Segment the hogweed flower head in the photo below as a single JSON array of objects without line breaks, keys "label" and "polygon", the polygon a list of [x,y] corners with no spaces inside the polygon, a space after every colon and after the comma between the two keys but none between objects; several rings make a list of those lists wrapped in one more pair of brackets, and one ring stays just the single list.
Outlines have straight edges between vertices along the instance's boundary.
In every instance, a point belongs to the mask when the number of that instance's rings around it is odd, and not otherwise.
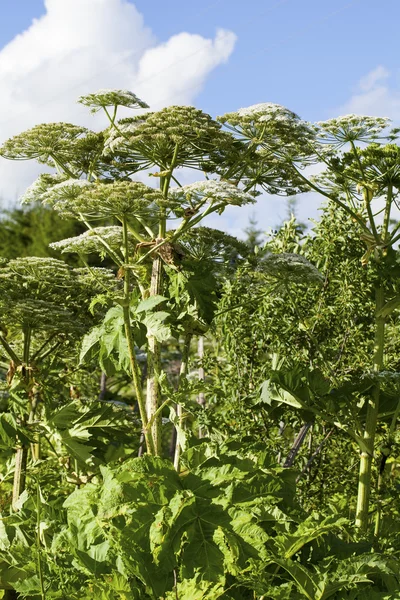
[{"label": "hogweed flower head", "polygon": [[44,205],[52,206],[61,216],[70,217],[77,217],[80,211],[70,207],[79,206],[79,199],[84,188],[89,187],[93,184],[87,180],[79,179],[67,179],[51,187],[41,196],[41,200]]},{"label": "hogweed flower head", "polygon": [[63,216],[79,218],[83,216],[92,219],[114,217],[122,217],[126,215],[137,215],[146,216],[151,211],[155,212],[157,203],[162,203],[164,199],[161,193],[157,190],[137,181],[125,180],[115,181],[111,183],[91,183],[85,180],[69,180],[50,189],[44,197],[44,202],[49,204]]},{"label": "hogweed flower head", "polygon": [[[244,242],[222,231],[207,227],[201,226],[193,228],[184,234],[180,239],[180,243],[186,252],[198,260],[212,260],[214,264],[219,265],[224,264],[230,266],[231,261],[239,256],[244,257],[249,254],[249,246]],[[236,264],[234,260],[233,264]]]},{"label": "hogweed flower head", "polygon": [[67,123],[60,123],[46,123],[38,125],[29,130],[15,136],[6,141],[0,149],[0,155],[7,159],[18,160],[23,160],[36,159],[39,163],[54,166],[53,160],[58,160],[68,161],[74,157],[74,143],[89,131],[85,128]]},{"label": "hogweed flower head", "polygon": [[277,254],[270,254],[264,258],[260,266],[261,271],[279,280],[296,283],[319,284],[323,283],[324,279],[322,275],[314,265],[307,260],[304,256],[293,253],[281,253]]},{"label": "hogweed flower head", "polygon": [[8,260],[5,264],[0,266],[0,318],[3,323],[23,327],[29,326],[33,329],[45,331],[56,331],[66,336],[80,334],[93,324],[88,311],[93,295],[102,292],[105,284],[113,292],[118,286],[115,275],[107,269],[97,269],[94,278],[92,269],[90,273],[84,273],[82,269],[73,269],[63,261],[54,258],[30,257],[25,257]]},{"label": "hogweed flower head", "polygon": [[390,119],[382,117],[363,116],[350,114],[325,121],[317,122],[315,128],[319,138],[322,142],[341,147],[345,144],[358,141],[358,142],[369,143],[373,141],[377,141],[382,131],[388,127],[390,123]]},{"label": "hogweed flower head", "polygon": [[134,109],[146,109],[150,107],[132,92],[128,90],[112,89],[99,89],[97,92],[80,96],[78,102],[91,108],[91,113],[97,113],[100,109],[114,106],[122,106]]},{"label": "hogweed flower head", "polygon": [[189,202],[194,205],[205,200],[208,204],[229,204],[239,206],[255,202],[254,197],[250,194],[244,191],[232,184],[225,181],[205,180],[186,185],[181,187],[171,188],[169,192],[170,197],[174,200],[182,203]]},{"label": "hogweed flower head", "polygon": [[221,131],[221,126],[207,114],[191,106],[171,106],[156,112],[150,112],[134,118],[121,120],[115,128],[110,128],[105,153],[116,152],[122,152],[136,160],[139,164],[148,166],[155,165],[166,169],[173,163],[174,168],[182,166],[195,166],[211,152],[216,148],[228,143],[230,136]]},{"label": "hogweed flower head", "polygon": [[228,113],[216,118],[222,123],[232,130],[243,140],[258,149],[270,152],[271,156],[279,156],[302,162],[309,162],[314,154],[313,145],[315,141],[315,133],[311,124],[303,120],[295,113],[280,105],[272,103],[260,103]]},{"label": "hogweed flower head", "polygon": [[[103,239],[112,250],[119,250],[123,244],[123,231],[121,226],[108,226],[104,227],[97,227],[87,231],[80,235],[51,243],[49,246],[54,250],[60,251],[62,253],[74,253],[89,254],[96,253],[101,255],[105,255],[105,247],[102,241]],[[128,233],[128,239],[133,244],[135,240],[132,234]]]},{"label": "hogweed flower head", "polygon": [[43,201],[43,197],[49,190],[49,189],[58,184],[66,181],[66,177],[62,175],[54,174],[49,174],[41,174],[25,191],[20,197],[19,200],[21,204],[28,204]]}]

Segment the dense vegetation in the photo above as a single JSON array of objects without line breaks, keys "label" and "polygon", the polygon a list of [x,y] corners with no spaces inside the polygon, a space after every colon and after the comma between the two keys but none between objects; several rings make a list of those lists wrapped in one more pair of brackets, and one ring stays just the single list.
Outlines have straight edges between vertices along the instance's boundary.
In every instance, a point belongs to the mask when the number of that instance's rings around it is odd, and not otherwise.
[{"label": "dense vegetation", "polygon": [[[213,119],[196,108],[173,106],[154,113],[130,91],[104,90],[79,99],[94,112],[103,110],[109,126],[101,133],[64,123],[42,124],[7,141],[0,150],[2,157],[14,160],[34,159],[54,171],[41,175],[22,197],[28,208],[8,212],[1,223],[0,309],[1,381],[0,419],[0,597],[6,598],[238,600],[400,599],[399,388],[400,226],[394,218],[400,186],[399,149],[387,119],[349,116],[311,125],[280,105],[261,104]],[[261,244],[254,222],[245,242],[201,224],[206,215],[250,203],[262,192],[289,197],[312,190],[326,200],[320,219],[307,235],[293,217]],[[118,108],[142,109],[139,116],[117,119]],[[204,173],[199,182],[180,185],[188,171]]]}]

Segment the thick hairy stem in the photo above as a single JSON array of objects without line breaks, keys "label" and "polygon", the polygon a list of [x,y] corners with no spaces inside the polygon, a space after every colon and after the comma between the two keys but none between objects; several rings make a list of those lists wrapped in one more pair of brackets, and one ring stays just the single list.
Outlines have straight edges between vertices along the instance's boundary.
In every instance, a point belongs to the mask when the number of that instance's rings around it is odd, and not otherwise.
[{"label": "thick hairy stem", "polygon": [[[19,498],[25,488],[28,453],[28,449],[25,445],[21,444],[16,451],[14,477],[13,482],[12,505],[13,510],[17,510],[16,506]],[[22,366],[25,370],[24,380],[25,378],[26,391],[28,398],[30,394],[29,389],[30,372],[29,369],[29,360],[31,336],[31,330],[29,326],[24,332],[24,340],[23,359]],[[26,424],[27,414],[23,419],[23,424]]]},{"label": "thick hairy stem", "polygon": [[[30,412],[28,420],[29,425],[33,425],[35,418],[37,407],[39,403],[40,399],[39,391],[36,387],[30,391]],[[40,434],[36,433],[35,441],[31,443],[31,452],[32,460],[36,461],[40,459]]]},{"label": "thick hairy stem", "polygon": [[[364,447],[361,452],[359,475],[357,504],[355,525],[363,531],[366,531],[368,527],[368,519],[369,503],[371,487],[371,471],[374,452],[374,446],[378,415],[379,409],[380,386],[377,382],[373,389],[368,403],[365,427],[363,437]],[[385,324],[384,317],[377,316],[375,322],[375,340],[374,371],[379,372],[383,366]],[[376,315],[383,307],[385,302],[383,286],[379,285],[376,289]]]},{"label": "thick hairy stem", "polygon": [[45,600],[46,598],[44,580],[43,574],[42,555],[42,548],[40,535],[41,515],[41,496],[39,482],[37,479],[36,492],[37,507],[36,514],[37,519],[36,528],[36,536],[37,558],[38,578],[39,578],[41,594],[41,600]]},{"label": "thick hairy stem", "polygon": [[[148,419],[151,419],[158,409],[160,404],[161,398],[159,379],[161,372],[161,349],[160,344],[154,336],[148,336],[147,361],[147,387],[146,406]],[[161,259],[158,255],[153,261],[152,270],[150,292],[150,296],[158,295],[161,293],[162,279],[162,263]],[[156,455],[159,455],[161,451],[161,413],[157,417],[153,422],[151,432]]]},{"label": "thick hairy stem", "polygon": [[[192,335],[188,333],[185,338],[181,362],[179,380],[178,391],[182,389],[182,386],[186,380],[188,372],[188,362],[189,358],[190,346]],[[175,469],[179,472],[180,462],[180,457],[182,448],[179,442],[179,435],[177,435],[177,440],[175,448],[174,465]],[[182,405],[178,404],[177,407],[177,415],[179,422],[178,426],[180,430],[184,429],[184,422],[185,418],[184,411]]]},{"label": "thick hairy stem", "polygon": [[[130,298],[130,272],[128,268],[124,275],[124,303],[123,312],[125,333],[127,342],[131,369],[133,384],[143,428],[147,451],[151,455],[155,455],[155,448],[147,427],[148,423],[145,401],[143,396],[143,392],[141,378],[141,372],[137,362],[133,337],[132,332],[129,304]],[[127,265],[129,262],[129,254],[128,231],[126,219],[123,222],[123,234],[125,255],[124,257]]]},{"label": "thick hairy stem", "polygon": [[13,482],[12,503],[12,507],[15,512],[17,509],[17,503],[21,494],[25,488],[26,477],[27,457],[27,449],[24,445],[16,449],[15,464],[14,477]]},{"label": "thick hairy stem", "polygon": [[[199,381],[204,382],[205,380],[205,373],[203,365],[202,367],[202,363],[204,356],[204,336],[199,336],[198,344],[198,348],[197,350],[200,361],[200,366],[198,370],[198,377]],[[205,409],[206,401],[204,392],[200,392],[197,398],[197,402]],[[199,438],[203,438],[203,430],[199,427]]]},{"label": "thick hairy stem", "polygon": [[284,463],[284,467],[288,468],[292,466],[299,451],[311,426],[312,426],[313,422],[309,421],[302,426],[298,434],[295,439],[292,447]]}]

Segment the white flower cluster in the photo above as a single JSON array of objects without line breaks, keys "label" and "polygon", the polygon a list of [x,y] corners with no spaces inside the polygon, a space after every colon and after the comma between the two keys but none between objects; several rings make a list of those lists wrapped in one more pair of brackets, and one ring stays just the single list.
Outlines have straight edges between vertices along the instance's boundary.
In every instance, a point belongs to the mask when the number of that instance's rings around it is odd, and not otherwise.
[{"label": "white flower cluster", "polygon": [[281,119],[285,117],[288,118],[297,118],[297,115],[286,108],[278,104],[272,103],[259,103],[245,108],[241,108],[236,112],[240,117],[249,118],[257,120],[267,120],[271,118],[276,118],[279,116]]},{"label": "white flower cluster", "polygon": [[59,304],[42,300],[30,298],[15,302],[10,310],[10,315],[12,314],[14,322],[24,326],[28,325],[35,329],[42,329],[48,331],[60,331],[64,327],[68,327],[68,331],[78,328],[82,326],[71,311]]},{"label": "white flower cluster", "polygon": [[293,112],[281,105],[273,103],[259,103],[245,108],[244,107],[233,113],[228,113],[222,117],[217,117],[224,122],[228,122],[234,125],[239,124],[252,123],[262,123],[271,121],[281,125],[289,124],[312,135],[312,128],[307,122],[302,120]]},{"label": "white flower cluster", "polygon": [[87,180],[81,179],[67,179],[49,188],[46,192],[42,194],[41,198],[43,205],[49,205],[62,215],[73,217],[78,210],[75,211],[75,204],[84,189],[91,187],[93,184]]},{"label": "white flower cluster", "polygon": [[[51,243],[50,246],[53,250],[61,251],[63,253],[75,252],[84,254],[99,253],[104,253],[105,249],[105,244],[115,250],[119,250],[123,243],[123,234],[121,226],[108,226],[104,227],[97,227],[87,231],[80,235]],[[133,242],[133,236],[129,233],[130,241]]]},{"label": "white flower cluster", "polygon": [[321,141],[341,146],[349,142],[353,142],[357,141],[364,142],[369,142],[377,140],[380,133],[390,125],[390,118],[381,117],[363,116],[353,114],[349,114],[325,121],[316,123],[316,130]]},{"label": "white flower cluster", "polygon": [[136,131],[145,121],[141,119],[135,121],[126,119],[119,122],[117,127],[110,128],[108,135],[105,142],[104,149],[104,155],[111,153],[118,149],[129,141],[130,138]]},{"label": "white flower cluster", "polygon": [[112,89],[101,89],[94,93],[85,95],[79,97],[78,102],[91,108],[91,112],[96,112],[102,108],[112,106],[124,106],[130,108],[141,108],[145,109],[150,107],[132,92],[128,90]]},{"label": "white flower cluster", "polygon": [[307,260],[304,256],[293,253],[282,253],[278,254],[269,254],[263,261],[261,267],[263,272],[276,278],[295,283],[300,283],[319,284],[323,283],[324,279],[322,275],[314,265]]},{"label": "white flower cluster", "polygon": [[197,201],[206,200],[210,203],[220,203],[238,205],[238,206],[255,202],[254,197],[232,184],[224,181],[209,180],[205,180],[182,186],[184,187],[171,188],[169,193],[173,200],[182,200],[186,199],[191,201],[193,200]]},{"label": "white flower cluster", "polygon": [[66,179],[62,175],[52,174],[42,174],[30,185],[20,197],[19,200],[21,204],[28,204],[36,202],[40,202],[43,200],[43,196],[49,189],[55,185],[60,183]]}]

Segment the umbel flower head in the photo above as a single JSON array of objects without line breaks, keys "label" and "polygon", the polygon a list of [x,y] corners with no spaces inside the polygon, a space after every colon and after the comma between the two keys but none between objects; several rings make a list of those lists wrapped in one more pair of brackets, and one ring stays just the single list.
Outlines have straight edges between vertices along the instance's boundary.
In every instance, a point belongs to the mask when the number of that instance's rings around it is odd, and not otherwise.
[{"label": "umbel flower head", "polygon": [[205,180],[179,187],[174,187],[169,190],[169,195],[173,201],[181,206],[186,206],[190,208],[196,209],[196,206],[206,203],[211,204],[220,204],[222,207],[229,204],[239,206],[251,203],[255,201],[253,196],[234,185],[225,181]]},{"label": "umbel flower head", "polygon": [[0,155],[7,159],[20,160],[36,159],[40,163],[54,167],[54,161],[68,162],[74,158],[76,142],[89,131],[85,128],[67,123],[45,123],[36,126],[29,130],[15,136],[6,141],[0,149]]},{"label": "umbel flower head", "polygon": [[51,331],[59,331],[64,333],[81,331],[90,325],[87,310],[90,300],[90,294],[98,292],[99,284],[94,280],[91,285],[82,281],[80,273],[76,272],[63,262],[52,258],[25,257],[10,260],[4,265],[0,267],[0,318],[2,322],[13,327],[18,326]]},{"label": "umbel flower head", "polygon": [[228,113],[216,118],[222,123],[237,134],[240,139],[244,140],[249,144],[259,149],[268,150],[274,155],[285,156],[295,160],[305,161],[310,159],[313,154],[313,143],[315,139],[315,133],[312,126],[307,122],[300,119],[298,115],[283,106],[272,103],[260,103]]},{"label": "umbel flower head", "polygon": [[[386,144],[370,143],[367,147],[357,149],[357,158],[352,151],[342,153],[335,161],[335,168],[326,170],[312,178],[321,188],[323,187],[331,193],[338,195],[345,193],[349,197],[364,203],[363,191],[367,187],[376,199],[387,194],[388,185],[392,187],[392,199],[396,201],[400,191],[400,147],[394,144]],[[363,209],[360,204],[359,210]],[[369,202],[373,199],[370,197]]]},{"label": "umbel flower head", "polygon": [[85,180],[75,180],[71,179],[50,188],[42,197],[43,202],[52,206],[61,216],[79,218],[83,216],[91,219],[113,217],[121,218],[126,215],[139,216],[145,216],[156,210],[156,204],[163,202],[162,194],[157,190],[140,182],[128,180],[116,181],[112,183],[90,183]]},{"label": "umbel flower head", "polygon": [[[113,251],[119,251],[123,244],[123,231],[121,226],[108,226],[106,227],[97,227],[87,231],[80,235],[51,243],[49,246],[54,250],[60,251],[62,253],[70,253],[89,254],[96,253],[102,256],[106,254],[106,246],[110,247]],[[136,242],[131,233],[128,233],[128,238],[132,245]]]},{"label": "umbel flower head", "polygon": [[110,128],[108,140],[106,142],[105,152],[113,152],[122,153],[127,156],[141,168],[149,168],[156,165],[164,169],[174,168],[184,166],[197,167],[200,161],[216,148],[231,141],[230,136],[221,131],[221,126],[208,115],[200,110],[190,106],[171,106],[156,112],[150,112],[135,118],[120,120],[115,128]]},{"label": "umbel flower head", "polygon": [[390,119],[381,117],[363,116],[352,114],[347,115],[325,121],[317,122],[315,126],[316,133],[321,141],[339,147],[352,142],[362,142],[367,143],[378,140],[381,132],[389,126]]},{"label": "umbel flower head", "polygon": [[91,112],[94,113],[98,112],[102,108],[122,106],[135,109],[143,108],[144,109],[149,108],[149,106],[132,92],[128,90],[110,89],[99,89],[97,92],[80,96],[78,102],[91,108]]},{"label": "umbel flower head", "polygon": [[196,227],[191,229],[180,238],[179,243],[185,249],[185,254],[198,261],[211,261],[216,269],[220,267],[228,268],[236,265],[238,257],[246,257],[249,253],[249,246],[244,242],[237,239],[237,238],[219,230],[206,227]]},{"label": "umbel flower head", "polygon": [[260,270],[264,273],[273,277],[287,282],[309,284],[322,284],[324,280],[323,276],[314,265],[307,260],[304,256],[293,253],[281,253],[277,254],[271,253],[265,257],[260,266]]},{"label": "umbel flower head", "polygon": [[50,174],[46,173],[40,175],[25,191],[20,197],[19,200],[21,204],[29,204],[33,203],[42,202],[44,196],[49,189],[58,184],[66,181],[67,177],[62,175],[56,174]]}]

